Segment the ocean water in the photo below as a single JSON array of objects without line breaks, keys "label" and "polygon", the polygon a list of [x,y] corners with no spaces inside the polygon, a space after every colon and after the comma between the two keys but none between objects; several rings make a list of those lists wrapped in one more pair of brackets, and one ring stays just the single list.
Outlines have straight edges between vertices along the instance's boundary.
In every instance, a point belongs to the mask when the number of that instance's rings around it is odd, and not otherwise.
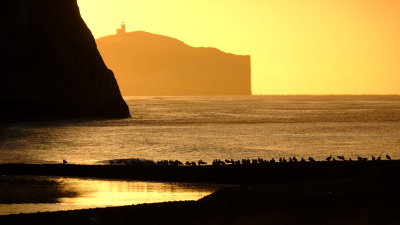
[{"label": "ocean water", "polygon": [[0,125],[0,163],[60,163],[64,158],[71,163],[92,164],[102,163],[106,160],[126,158],[139,158],[155,160],[203,160],[210,163],[214,159],[236,159],[261,157],[266,159],[295,156],[299,158],[311,156],[320,160],[330,155],[343,155],[350,158],[376,156],[389,154],[395,159],[400,159],[400,96],[232,96],[228,97],[126,97],[133,118],[118,120],[85,121],[79,120],[59,121],[40,123],[20,123]]}]

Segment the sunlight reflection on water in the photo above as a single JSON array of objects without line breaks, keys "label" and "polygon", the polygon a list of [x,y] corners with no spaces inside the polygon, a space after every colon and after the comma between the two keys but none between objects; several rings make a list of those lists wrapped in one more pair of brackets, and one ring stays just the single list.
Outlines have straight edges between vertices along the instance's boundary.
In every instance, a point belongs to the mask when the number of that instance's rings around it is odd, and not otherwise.
[{"label": "sunlight reflection on water", "polygon": [[312,157],[320,161],[331,155],[343,155],[351,158],[376,156],[388,154],[396,159],[400,158],[400,96],[265,96],[205,97],[128,97],[126,100],[132,114],[132,118],[120,120],[83,121],[79,120],[32,123],[0,124],[0,163],[61,163],[64,158],[70,163],[79,164],[94,164],[100,161],[113,159],[138,158],[153,160],[165,160],[196,161],[201,159],[209,163],[214,159],[236,159],[261,157],[265,159],[284,157]]},{"label": "sunlight reflection on water", "polygon": [[54,178],[59,182],[64,184],[67,188],[72,189],[78,193],[78,197],[58,198],[59,203],[21,204],[0,204],[0,215],[16,214],[21,213],[30,213],[50,211],[72,210],[79,209],[138,204],[161,202],[176,201],[197,200],[223,187],[220,185],[215,185],[187,183],[169,183],[153,182],[131,181],[109,180],[71,178],[70,178]]}]

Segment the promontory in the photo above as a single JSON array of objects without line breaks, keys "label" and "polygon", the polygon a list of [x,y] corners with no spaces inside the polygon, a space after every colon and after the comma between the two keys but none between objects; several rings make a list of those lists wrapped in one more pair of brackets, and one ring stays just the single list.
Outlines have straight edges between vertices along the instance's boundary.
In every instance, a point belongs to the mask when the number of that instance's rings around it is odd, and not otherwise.
[{"label": "promontory", "polygon": [[203,95],[251,95],[251,64],[249,55],[236,55],[223,52],[215,48],[196,47],[192,47],[177,39],[165,36],[142,31],[126,32],[124,23],[121,28],[117,30],[117,34],[100,38],[96,40],[99,49],[107,65],[114,71],[122,92],[123,96],[144,96],[148,95],[152,96]]},{"label": "promontory", "polygon": [[1,104],[0,117],[2,121],[27,120],[36,119],[40,120],[74,118],[82,117],[89,118],[99,117],[106,118],[122,118],[130,116],[128,108],[122,97],[112,71],[107,68],[97,49],[94,37],[81,17],[76,0],[4,0],[0,9],[0,100]]}]

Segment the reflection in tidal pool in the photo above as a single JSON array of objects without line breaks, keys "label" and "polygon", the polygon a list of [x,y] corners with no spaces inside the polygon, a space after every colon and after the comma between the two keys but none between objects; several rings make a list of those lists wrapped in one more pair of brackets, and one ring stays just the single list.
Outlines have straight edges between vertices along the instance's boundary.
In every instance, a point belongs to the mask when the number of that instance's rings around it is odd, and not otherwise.
[{"label": "reflection in tidal pool", "polygon": [[62,178],[52,178],[63,184],[63,186],[78,193],[76,197],[64,197],[57,199],[60,203],[20,204],[0,204],[0,215],[23,213],[29,213],[49,211],[71,210],[78,209],[126,205],[161,202],[174,201],[197,200],[213,192],[222,187],[218,185],[183,183],[169,183],[153,182],[131,181],[107,180],[92,179]]}]

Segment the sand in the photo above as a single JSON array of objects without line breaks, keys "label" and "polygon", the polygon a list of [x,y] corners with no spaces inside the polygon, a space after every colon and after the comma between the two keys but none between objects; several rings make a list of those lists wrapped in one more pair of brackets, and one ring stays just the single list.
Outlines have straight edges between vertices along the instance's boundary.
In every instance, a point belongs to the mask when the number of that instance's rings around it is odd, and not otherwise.
[{"label": "sand", "polygon": [[[61,212],[3,216],[0,217],[0,224],[168,224],[303,224],[400,224],[400,218],[398,214],[400,207],[400,166],[398,161],[375,162],[344,164],[322,163],[302,165],[282,165],[274,167],[266,167],[254,169],[255,167],[220,168],[216,167],[205,167],[194,173],[194,179],[201,180],[205,177],[199,171],[215,173],[209,181],[213,181],[225,173],[228,178],[222,179],[223,182],[231,182],[234,177],[241,185],[218,191],[198,201],[178,202],[163,203]],[[260,172],[245,179],[249,172]],[[0,165],[0,171],[5,174],[5,168]],[[167,173],[158,178],[167,179]],[[148,172],[148,177],[158,177]],[[180,171],[183,177],[188,171],[184,172]],[[197,171],[192,169],[188,172]]]}]

